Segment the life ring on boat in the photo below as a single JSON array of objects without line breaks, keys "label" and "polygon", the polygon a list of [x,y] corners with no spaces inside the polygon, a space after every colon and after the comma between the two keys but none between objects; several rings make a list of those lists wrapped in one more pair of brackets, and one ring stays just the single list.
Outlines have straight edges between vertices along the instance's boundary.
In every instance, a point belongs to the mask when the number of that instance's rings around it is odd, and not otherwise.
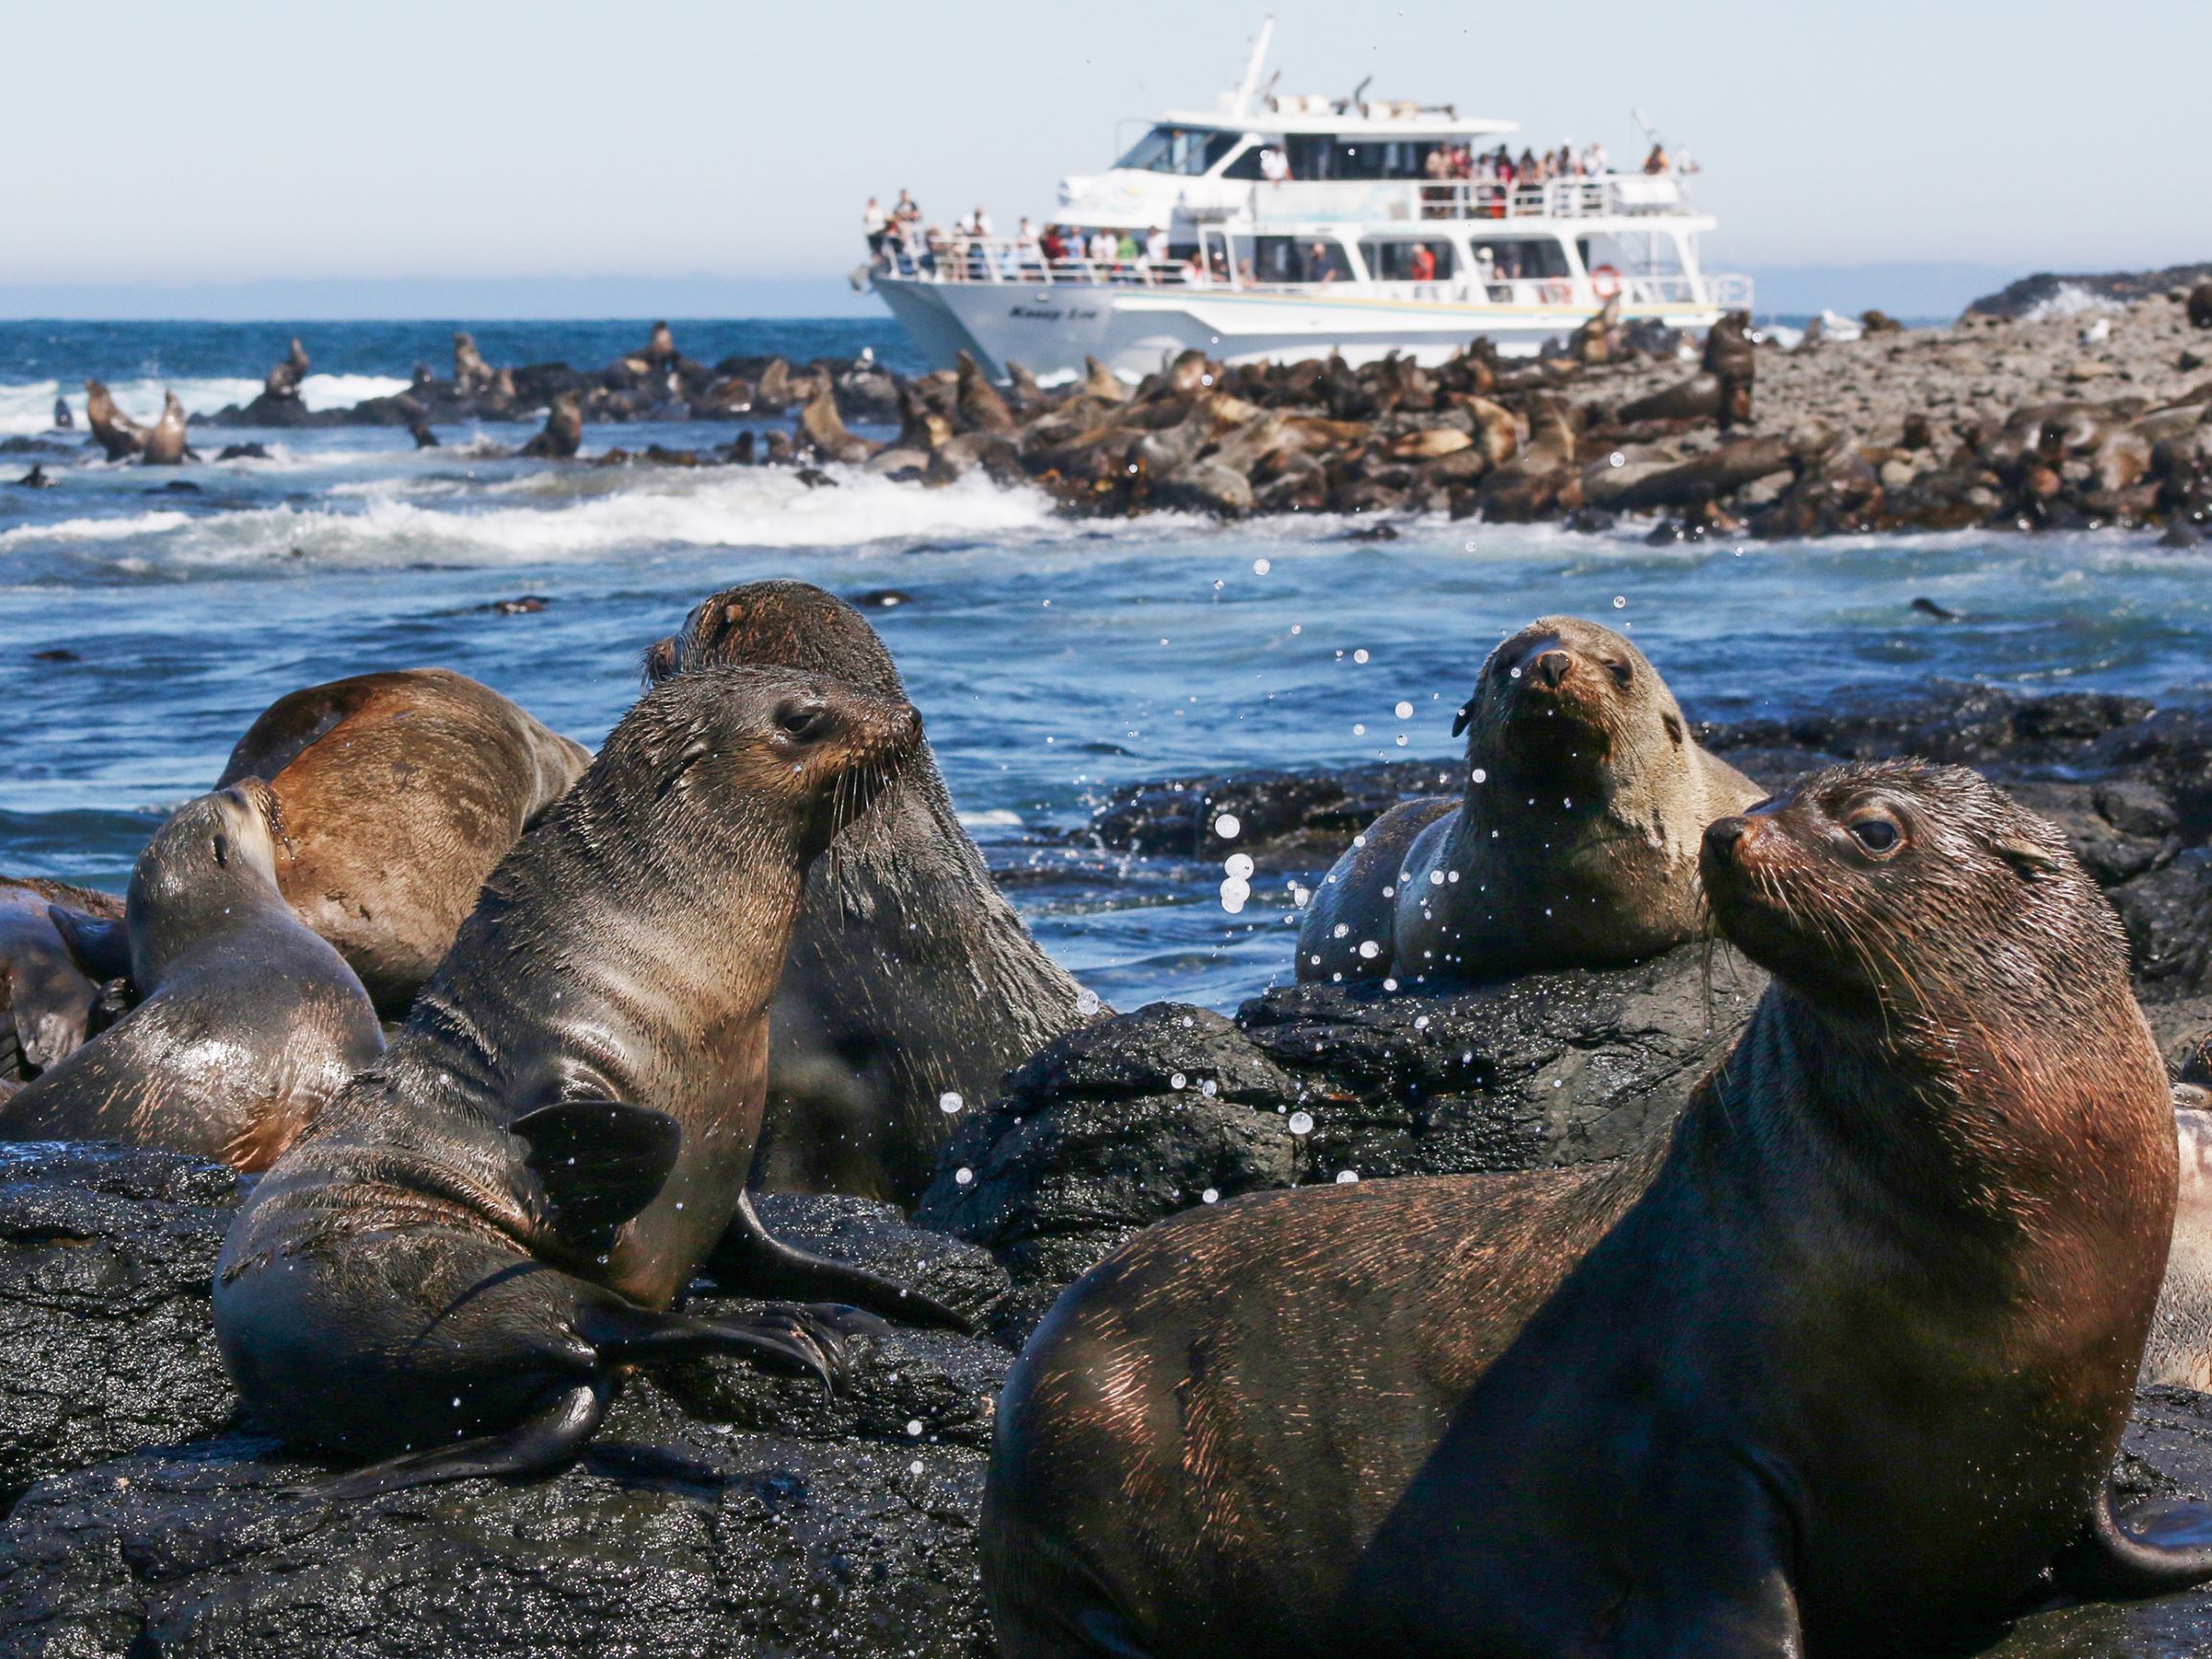
[{"label": "life ring on boat", "polygon": [[1608,301],[1621,293],[1623,284],[1620,274],[1616,268],[1608,263],[1600,263],[1589,272],[1592,290],[1601,301]]},{"label": "life ring on boat", "polygon": [[1551,305],[1564,305],[1570,302],[1572,295],[1571,284],[1564,281],[1547,281],[1541,284],[1539,291],[1542,302]]}]

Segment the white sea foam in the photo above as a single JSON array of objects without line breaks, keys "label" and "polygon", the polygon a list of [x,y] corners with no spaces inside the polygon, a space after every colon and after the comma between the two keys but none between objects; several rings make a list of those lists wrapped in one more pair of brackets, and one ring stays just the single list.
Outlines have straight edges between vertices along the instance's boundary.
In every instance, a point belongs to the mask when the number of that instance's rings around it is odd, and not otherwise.
[{"label": "white sea foam", "polygon": [[2075,283],[2061,283],[2051,293],[2030,307],[2023,315],[2026,321],[2076,315],[2091,309],[2118,309],[2121,305]]},{"label": "white sea foam", "polygon": [[[128,543],[128,556],[178,567],[250,563],[293,553],[325,566],[385,567],[424,560],[489,565],[578,560],[666,548],[843,548],[956,536],[1052,536],[1062,529],[1042,493],[999,489],[978,474],[936,490],[843,470],[839,489],[809,489],[788,469],[761,467],[651,475],[633,486],[556,505],[456,510],[407,499],[366,499],[356,511],[283,507],[197,515],[164,510],[110,519],[81,518],[0,531],[0,551],[66,551],[83,542]],[[581,484],[590,475],[563,474]]]},{"label": "white sea foam", "polygon": [[[159,418],[165,389],[174,390],[188,414],[213,414],[229,405],[249,403],[262,389],[262,380],[224,376],[168,379],[156,376],[109,383],[111,393],[121,410],[145,423]],[[84,432],[82,383],[47,380],[0,384],[0,436],[43,434],[50,429],[56,398],[67,397],[80,435]],[[393,396],[407,389],[408,381],[389,376],[344,374],[309,374],[301,384],[302,401],[312,411],[348,407],[372,397]]]}]

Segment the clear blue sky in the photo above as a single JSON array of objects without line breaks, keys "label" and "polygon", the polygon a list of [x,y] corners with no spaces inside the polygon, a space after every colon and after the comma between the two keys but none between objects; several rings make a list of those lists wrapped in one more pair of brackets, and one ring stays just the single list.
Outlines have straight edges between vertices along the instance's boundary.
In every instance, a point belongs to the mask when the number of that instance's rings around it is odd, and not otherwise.
[{"label": "clear blue sky", "polygon": [[[0,226],[0,311],[36,294],[130,295],[150,288],[378,282],[387,292],[452,289],[483,315],[513,297],[702,279],[787,296],[821,293],[857,260],[860,202],[909,185],[934,217],[985,202],[1002,224],[1048,209],[1059,177],[1110,160],[1120,122],[1169,104],[1206,106],[1238,69],[1266,0],[1125,0],[1085,8],[876,1],[598,4],[392,0],[358,6],[106,1],[10,7],[5,25],[14,152]],[[1410,96],[1517,120],[1536,142],[1603,137],[1618,158],[1635,149],[1632,104],[1703,165],[1699,199],[1722,219],[1707,262],[1755,268],[1937,262],[2006,274],[2212,260],[2212,134],[2202,79],[2212,57],[2212,5],[1864,1],[1817,8],[1712,0],[1588,4],[1275,0],[1281,89]]]}]

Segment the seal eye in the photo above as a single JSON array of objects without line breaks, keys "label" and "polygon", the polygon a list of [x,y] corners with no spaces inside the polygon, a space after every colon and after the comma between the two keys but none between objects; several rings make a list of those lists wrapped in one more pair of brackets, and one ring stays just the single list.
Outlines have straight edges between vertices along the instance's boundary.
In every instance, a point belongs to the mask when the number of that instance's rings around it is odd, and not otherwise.
[{"label": "seal eye", "polygon": [[827,704],[811,701],[793,701],[783,704],[776,713],[775,721],[779,734],[787,740],[796,743],[814,742],[827,736],[832,723],[832,716]]},{"label": "seal eye", "polygon": [[1633,676],[1632,665],[1624,660],[1615,661],[1609,660],[1604,665],[1617,686],[1625,690],[1631,684]]},{"label": "seal eye", "polygon": [[1863,849],[1875,854],[1884,854],[1895,849],[1903,838],[1897,826],[1885,818],[1869,816],[1857,821],[1848,826],[1849,831]]}]

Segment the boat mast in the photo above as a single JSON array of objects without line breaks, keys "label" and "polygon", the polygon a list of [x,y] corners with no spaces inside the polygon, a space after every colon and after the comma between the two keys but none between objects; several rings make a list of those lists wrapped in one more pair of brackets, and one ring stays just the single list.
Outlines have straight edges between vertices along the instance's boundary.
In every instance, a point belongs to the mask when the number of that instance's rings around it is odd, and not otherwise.
[{"label": "boat mast", "polygon": [[1274,27],[1273,14],[1266,14],[1261,30],[1256,36],[1251,54],[1237,93],[1232,114],[1241,119],[1249,116]]}]

